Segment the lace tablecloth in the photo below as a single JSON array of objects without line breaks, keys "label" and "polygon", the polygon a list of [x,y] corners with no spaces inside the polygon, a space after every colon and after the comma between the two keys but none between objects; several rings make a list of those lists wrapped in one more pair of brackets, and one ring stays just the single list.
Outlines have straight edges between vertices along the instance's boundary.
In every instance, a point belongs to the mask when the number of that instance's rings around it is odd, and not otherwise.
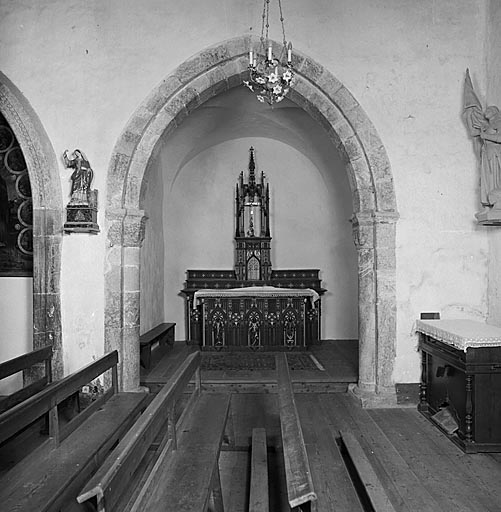
[{"label": "lace tablecloth", "polygon": [[447,320],[417,320],[415,326],[415,330],[464,351],[468,348],[491,347],[497,347],[501,346],[501,328],[480,322],[464,319],[453,319]]},{"label": "lace tablecloth", "polygon": [[295,288],[281,288],[270,286],[251,286],[249,287],[245,287],[226,289],[205,289],[196,291],[194,295],[194,307],[196,307],[197,301],[205,297],[223,297],[232,298],[245,296],[246,297],[268,297],[297,296],[309,298],[313,303],[317,301],[319,297],[318,293],[314,290],[307,288],[303,289]]}]

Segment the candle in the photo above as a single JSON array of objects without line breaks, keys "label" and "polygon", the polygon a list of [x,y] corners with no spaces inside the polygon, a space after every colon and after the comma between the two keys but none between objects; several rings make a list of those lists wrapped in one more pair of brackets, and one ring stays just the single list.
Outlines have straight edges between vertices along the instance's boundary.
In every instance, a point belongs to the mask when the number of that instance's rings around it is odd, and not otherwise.
[{"label": "candle", "polygon": [[292,60],[292,45],[290,41],[288,44],[287,57],[287,61],[290,63]]},{"label": "candle", "polygon": [[271,61],[272,59],[272,48],[271,44],[268,48],[268,60]]},{"label": "candle", "polygon": [[252,65],[253,63],[253,52],[252,48],[249,52],[249,64]]}]

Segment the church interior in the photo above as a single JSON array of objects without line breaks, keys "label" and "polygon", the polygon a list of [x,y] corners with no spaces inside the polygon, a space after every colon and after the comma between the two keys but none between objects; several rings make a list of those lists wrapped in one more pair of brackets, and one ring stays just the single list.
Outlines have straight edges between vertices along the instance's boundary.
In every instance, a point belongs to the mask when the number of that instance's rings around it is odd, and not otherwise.
[{"label": "church interior", "polygon": [[115,511],[284,512],[501,511],[501,148],[501,3],[497,0],[204,0],[0,1],[0,509],[8,511]]}]

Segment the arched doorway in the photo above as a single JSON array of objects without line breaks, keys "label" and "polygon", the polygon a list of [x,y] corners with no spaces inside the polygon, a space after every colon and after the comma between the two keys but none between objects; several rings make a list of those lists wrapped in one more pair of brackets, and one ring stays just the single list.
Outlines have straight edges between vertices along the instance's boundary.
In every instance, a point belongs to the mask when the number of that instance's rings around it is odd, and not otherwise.
[{"label": "arched doorway", "polygon": [[[358,251],[359,297],[359,334],[360,352],[358,394],[373,404],[375,399],[391,400],[395,393],[392,378],[395,355],[396,322],[395,273],[395,227],[398,216],[392,175],[385,149],[371,121],[349,91],[328,71],[310,58],[295,54],[294,59],[296,78],[289,97],[323,127],[345,162],[352,192],[354,240]],[[148,161],[156,144],[163,133],[173,130],[193,111],[208,99],[241,84],[247,73],[247,53],[252,38],[242,36],[204,50],[180,66],[155,89],[134,114],[116,144],[108,172],[108,189],[106,214],[109,244],[108,261],[113,262],[106,274],[105,344],[107,350],[118,349],[122,354],[123,367],[122,384],[125,389],[136,389],[139,383],[139,257],[145,219],[140,207],[140,189]]]},{"label": "arched doorway", "polygon": [[16,137],[25,159],[31,186],[33,206],[33,254],[34,258],[33,277],[33,349],[48,345],[54,346],[53,366],[54,378],[63,377],[63,364],[61,344],[60,285],[60,258],[62,235],[62,196],[56,156],[48,137],[39,119],[27,100],[18,89],[4,74],[0,72],[0,110]]}]

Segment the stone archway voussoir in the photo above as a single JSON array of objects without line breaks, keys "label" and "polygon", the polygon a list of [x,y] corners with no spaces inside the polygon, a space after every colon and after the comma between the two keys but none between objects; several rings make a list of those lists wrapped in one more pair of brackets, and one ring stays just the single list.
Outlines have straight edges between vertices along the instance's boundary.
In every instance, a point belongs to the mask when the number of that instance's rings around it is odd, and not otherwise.
[{"label": "stone archway voussoir", "polygon": [[152,112],[152,115],[157,114],[174,94],[184,86],[176,76],[169,76],[163,80],[159,85],[146,99],[141,105],[148,111]]},{"label": "stone archway voussoir", "polygon": [[298,73],[307,79],[310,83],[315,85],[315,89],[317,83],[325,72],[325,68],[321,65],[308,57],[304,56],[302,61],[297,69]]}]

